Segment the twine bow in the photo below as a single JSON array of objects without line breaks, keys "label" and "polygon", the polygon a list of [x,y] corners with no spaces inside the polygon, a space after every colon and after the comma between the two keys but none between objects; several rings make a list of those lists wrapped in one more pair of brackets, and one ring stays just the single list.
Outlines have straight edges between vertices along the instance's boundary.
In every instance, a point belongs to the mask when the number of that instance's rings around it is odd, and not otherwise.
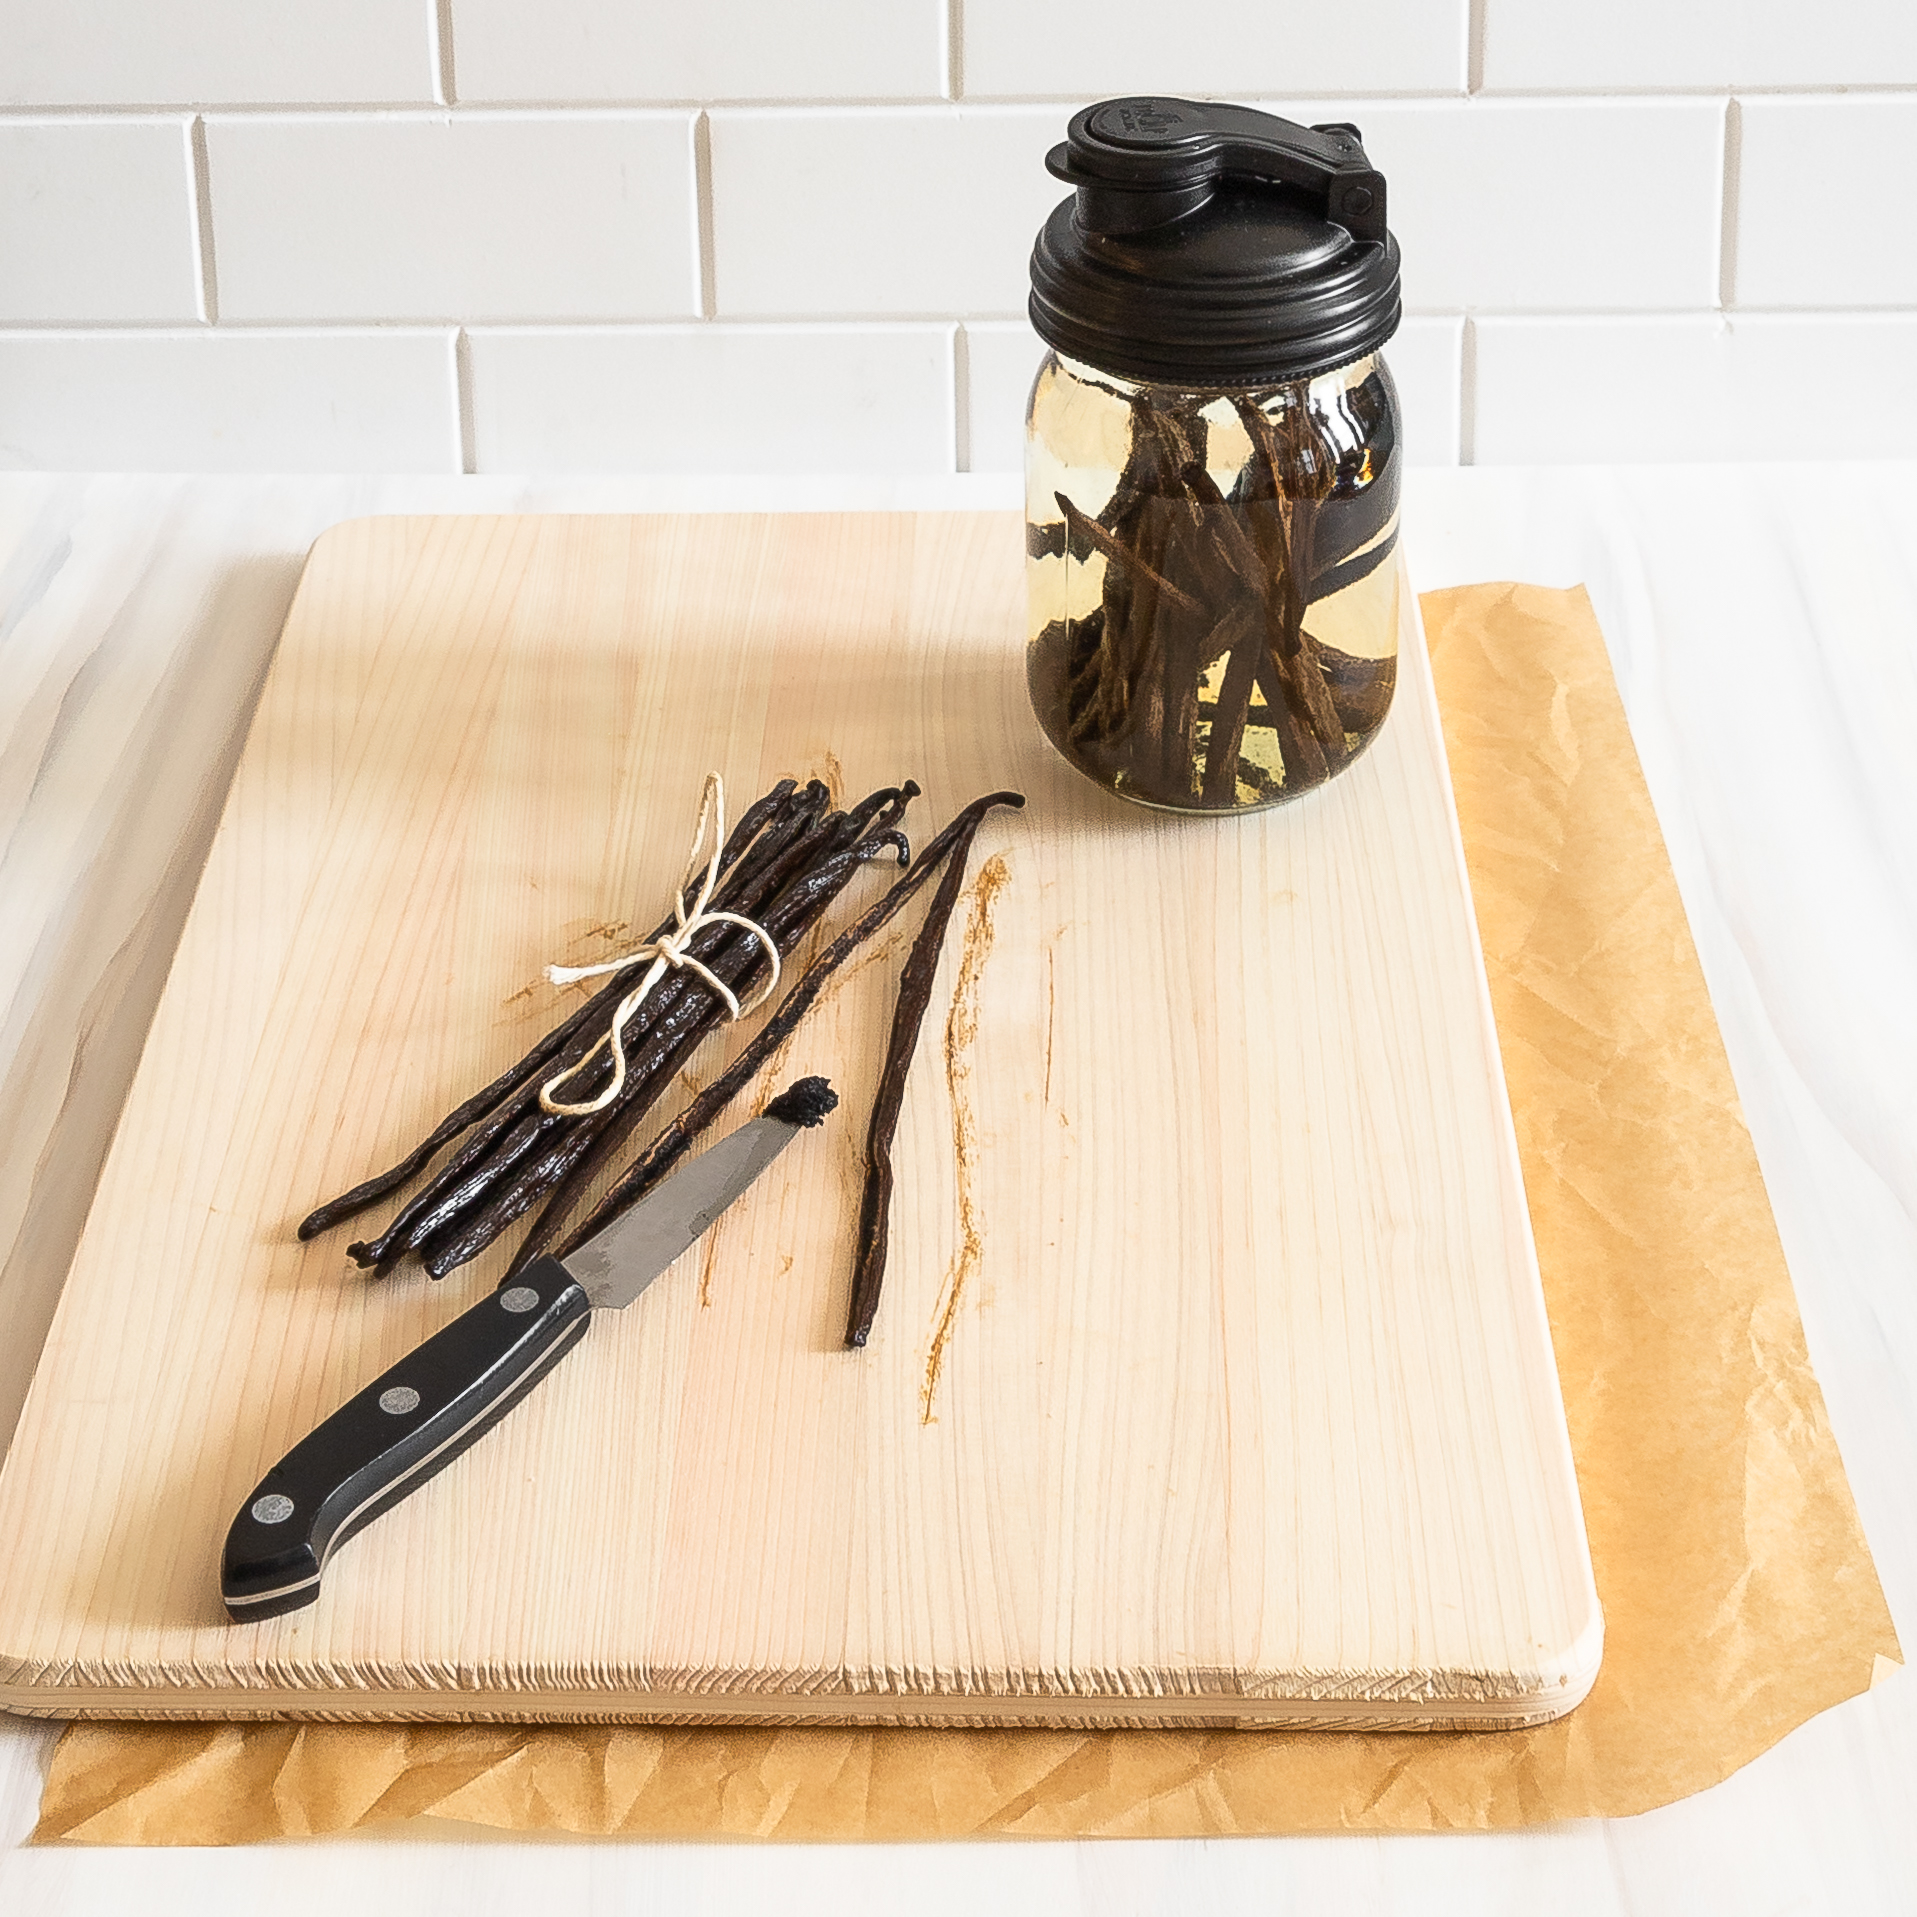
[{"label": "twine bow", "polygon": [[[627,1074],[623,1029],[668,968],[697,973],[723,1002],[729,1019],[735,1020],[764,1002],[778,986],[781,964],[775,940],[761,925],[735,912],[708,909],[718,879],[727,834],[723,780],[716,771],[707,777],[685,876],[674,899],[675,929],[617,959],[584,967],[546,966],[546,978],[556,986],[621,970],[650,956],[654,962],[615,1010],[609,1030],[574,1064],[545,1082],[538,1097],[542,1110],[556,1115],[583,1116],[602,1110],[619,1095]],[[705,927],[722,923],[737,925],[757,939],[770,959],[770,976],[752,1000],[744,1006],[724,981],[685,948]],[[588,1103],[568,1104],[555,1097],[558,1089],[587,1068],[608,1047],[614,1066],[610,1082]],[[686,896],[698,872],[709,820],[714,823],[713,848],[690,911]]]}]

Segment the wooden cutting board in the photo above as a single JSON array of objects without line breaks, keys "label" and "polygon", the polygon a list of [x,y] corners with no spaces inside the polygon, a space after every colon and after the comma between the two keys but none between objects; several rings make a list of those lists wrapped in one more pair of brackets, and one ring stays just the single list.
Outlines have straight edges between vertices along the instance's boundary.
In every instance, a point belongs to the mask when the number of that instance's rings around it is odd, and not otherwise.
[{"label": "wooden cutting board", "polygon": [[[1573,1706],[1595,1677],[1602,1632],[1414,597],[1401,586],[1403,662],[1395,710],[1368,756],[1317,795],[1249,820],[1171,820],[1108,800],[1051,754],[1025,702],[1020,527],[1008,515],[363,520],[327,534],[310,557],[0,1490],[0,1706],[44,1715],[871,1720],[929,1723],[1479,1726],[1537,1722]],[[570,1005],[539,978],[658,918],[676,881],[708,768],[743,801],[782,775],[821,774],[850,794],[915,776],[917,839],[989,788],[1020,787],[1031,804],[988,825],[939,978],[900,1128],[892,1264],[872,1345],[841,1350],[865,1125],[910,923],[831,991],[771,1075],[828,1074],[846,1102],[629,1311],[610,1317],[497,1432],[335,1556],[317,1607],[245,1627],[224,1620],[216,1573],[225,1526],[262,1472],[317,1420],[497,1282],[503,1249],[438,1286],[411,1270],[374,1284],[344,1260],[345,1230],[301,1247],[291,1226],[315,1202],[392,1160]],[[742,1032],[693,1061],[709,1080]]]}]

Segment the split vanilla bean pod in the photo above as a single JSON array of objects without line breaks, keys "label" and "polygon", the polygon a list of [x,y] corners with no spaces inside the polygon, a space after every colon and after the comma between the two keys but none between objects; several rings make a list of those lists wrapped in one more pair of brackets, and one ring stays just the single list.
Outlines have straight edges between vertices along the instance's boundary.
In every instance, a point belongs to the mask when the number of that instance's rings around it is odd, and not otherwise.
[{"label": "split vanilla bean pod", "polygon": [[880,1080],[868,1128],[866,1166],[845,1342],[849,1349],[866,1345],[877,1312],[889,1247],[889,1219],[894,1186],[892,1145],[902,1107],[907,1078],[932,991],[946,933],[964,882],[971,846],[986,813],[982,809],[971,814],[967,827],[954,838],[943,875],[903,971]]}]

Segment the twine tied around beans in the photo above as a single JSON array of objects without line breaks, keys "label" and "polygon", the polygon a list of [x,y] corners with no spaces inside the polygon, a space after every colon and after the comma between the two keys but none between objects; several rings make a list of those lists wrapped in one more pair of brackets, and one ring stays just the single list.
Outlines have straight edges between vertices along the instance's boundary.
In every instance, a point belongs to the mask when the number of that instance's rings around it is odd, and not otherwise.
[{"label": "twine tied around beans", "polygon": [[[675,928],[615,959],[583,967],[547,965],[544,976],[554,985],[564,985],[626,968],[650,956],[653,963],[615,1008],[608,1032],[576,1062],[541,1085],[540,1109],[557,1116],[584,1116],[603,1110],[620,1095],[628,1070],[622,1035],[628,1023],[667,970],[687,969],[699,976],[722,1001],[729,1019],[736,1020],[765,1002],[779,986],[781,958],[774,938],[755,920],[734,912],[708,909],[721,874],[721,859],[726,840],[725,794],[721,775],[708,773],[685,874],[673,903]],[[704,927],[720,923],[736,924],[759,942],[770,960],[770,974],[754,997],[744,1004],[723,980],[685,948]],[[592,1100],[581,1103],[565,1103],[556,1096],[559,1088],[584,1071],[608,1048],[612,1059],[612,1077]],[[698,876],[709,825],[712,829],[712,851]],[[698,878],[697,894],[689,910],[686,896]]]}]

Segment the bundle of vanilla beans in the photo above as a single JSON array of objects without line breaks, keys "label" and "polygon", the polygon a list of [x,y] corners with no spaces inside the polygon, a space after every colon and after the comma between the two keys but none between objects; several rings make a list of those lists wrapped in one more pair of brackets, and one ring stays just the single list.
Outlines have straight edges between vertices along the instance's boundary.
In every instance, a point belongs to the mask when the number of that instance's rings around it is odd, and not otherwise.
[{"label": "bundle of vanilla beans", "polygon": [[[580,1218],[583,1200],[695,1050],[727,1014],[721,996],[690,967],[665,972],[622,1029],[626,1066],[616,1094],[596,1112],[552,1111],[540,1093],[570,1069],[566,1103],[586,1105],[613,1079],[614,1062],[604,1040],[616,1010],[650,960],[635,957],[498,1079],[456,1108],[400,1163],[314,1210],[297,1229],[307,1240],[411,1186],[445,1148],[461,1141],[377,1235],[347,1248],[358,1264],[382,1275],[411,1254],[436,1278],[475,1258],[535,1206],[539,1213],[515,1253],[509,1277],[544,1252],[564,1255],[660,1179],[788,1038],[832,974],[949,861],[961,875],[979,825],[994,806],[1023,804],[1018,794],[993,793],[965,808],[913,859],[899,822],[919,787],[912,783],[879,790],[844,811],[833,809],[825,785],[787,779],[750,806],[725,841],[709,909],[750,919],[773,939],[782,957],[796,948],[861,868],[890,854],[909,869],[804,972],[729,1069],[695,1097],[629,1164],[591,1214]],[[756,936],[736,923],[702,925],[684,949],[743,999],[765,978],[770,963]],[[892,1048],[901,1078],[924,1009],[910,1004],[902,995]],[[943,885],[920,942],[941,938],[957,888]],[[847,1342],[864,1343],[856,1320],[871,1312],[857,1299]]]},{"label": "bundle of vanilla beans", "polygon": [[1229,396],[1250,450],[1227,494],[1208,469],[1209,407],[1221,397],[1145,388],[1130,395],[1129,450],[1115,492],[1095,518],[1058,492],[1061,521],[1037,529],[1034,552],[1104,560],[1101,603],[1082,617],[1052,623],[1034,642],[1033,692],[1039,718],[1060,749],[1093,778],[1146,802],[1188,811],[1262,805],[1318,786],[1365,745],[1384,719],[1395,681],[1395,657],[1357,658],[1321,642],[1306,629],[1307,609],[1382,565],[1394,547],[1398,476],[1395,453],[1375,469],[1366,450],[1341,452],[1310,403],[1305,381],[1266,394]]}]

